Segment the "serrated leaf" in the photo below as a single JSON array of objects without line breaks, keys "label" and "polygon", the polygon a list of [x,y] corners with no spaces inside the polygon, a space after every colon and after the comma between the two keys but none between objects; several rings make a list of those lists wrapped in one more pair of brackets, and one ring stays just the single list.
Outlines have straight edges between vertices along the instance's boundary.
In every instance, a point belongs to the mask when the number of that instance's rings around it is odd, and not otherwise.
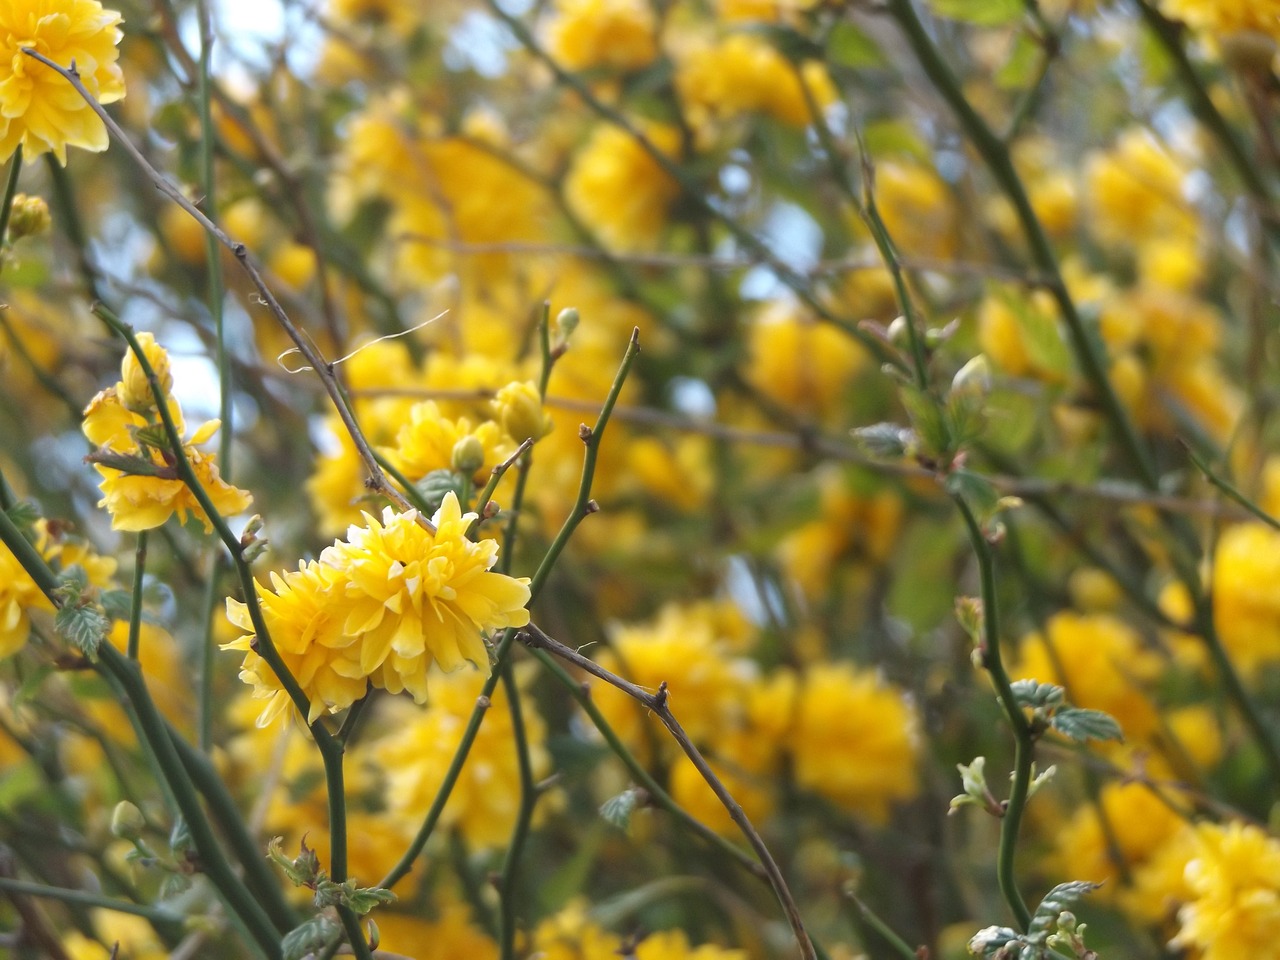
[{"label": "serrated leaf", "polygon": [[1063,687],[1053,684],[1043,683],[1033,679],[1021,679],[1011,682],[1011,688],[1017,705],[1024,708],[1037,709],[1050,708],[1060,706],[1064,701],[1065,692]]},{"label": "serrated leaf", "polygon": [[70,604],[60,608],[55,616],[55,630],[58,636],[81,652],[92,661],[96,662],[98,649],[110,629],[110,622],[100,610],[93,606],[88,605]]},{"label": "serrated leaf", "polygon": [[1060,914],[1069,909],[1083,896],[1101,887],[1100,883],[1084,881],[1069,881],[1057,885],[1046,894],[1037,908],[1028,927],[1027,938],[1040,944],[1055,930]]},{"label": "serrated leaf", "polygon": [[431,512],[438,510],[447,494],[452,491],[457,497],[460,503],[465,507],[471,492],[469,478],[459,473],[446,469],[442,469],[430,472],[413,484]]},{"label": "serrated leaf", "polygon": [[1013,928],[992,926],[979,931],[969,940],[968,947],[970,954],[984,958],[989,958],[1010,944],[1021,942],[1021,936]]},{"label": "serrated leaf", "polygon": [[627,790],[620,794],[605,801],[601,806],[599,811],[602,818],[613,826],[624,832],[629,831],[631,817],[638,806],[641,798],[641,792],[633,788]]},{"label": "serrated leaf", "polygon": [[13,503],[5,512],[18,528],[30,528],[40,517],[40,513],[35,504],[27,500],[20,500]]},{"label": "serrated leaf", "polygon": [[318,915],[304,922],[285,935],[281,941],[281,950],[282,960],[300,960],[308,954],[322,950],[339,932],[340,928],[336,922],[323,915]]},{"label": "serrated leaf", "polygon": [[1083,742],[1087,740],[1105,740],[1123,741],[1123,735],[1120,725],[1112,716],[1102,711],[1082,708],[1067,707],[1057,711],[1049,720],[1052,728],[1075,742]]},{"label": "serrated leaf", "polygon": [[1025,9],[1022,0],[931,0],[930,5],[935,14],[945,18],[987,27],[1004,25],[1015,22],[1023,16]]}]

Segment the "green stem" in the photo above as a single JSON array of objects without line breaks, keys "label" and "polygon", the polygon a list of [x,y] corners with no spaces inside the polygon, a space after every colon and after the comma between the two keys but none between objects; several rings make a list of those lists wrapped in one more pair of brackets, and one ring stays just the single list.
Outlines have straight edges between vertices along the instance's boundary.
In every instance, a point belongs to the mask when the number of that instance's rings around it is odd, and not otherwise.
[{"label": "green stem", "polygon": [[533,775],[528,739],[523,717],[520,691],[510,661],[502,669],[502,681],[507,698],[512,724],[514,747],[516,752],[520,784],[520,804],[498,883],[501,960],[514,960],[516,953],[516,939],[517,929],[515,895],[519,862],[530,827],[539,793]]},{"label": "green stem", "polygon": [[92,907],[142,917],[155,924],[179,924],[184,920],[183,915],[168,909],[129,902],[108,897],[88,891],[61,888],[42,884],[0,877],[0,891],[55,900],[66,903]]},{"label": "green stem", "polygon": [[[7,242],[7,232],[12,210],[13,201],[16,195],[18,179],[23,165],[23,150],[20,143],[14,151],[9,167],[9,173],[2,202],[0,200],[0,248]],[[3,266],[3,260],[0,260],[0,270]]]},{"label": "green stem", "polygon": [[898,22],[927,75],[952,110],[999,185],[1013,205],[1037,268],[1045,276],[1045,286],[1055,301],[1067,329],[1068,337],[1078,364],[1118,437],[1131,466],[1148,489],[1158,490],[1158,475],[1148,450],[1110,382],[1101,351],[1070,296],[1049,240],[1032,206],[1025,188],[1014,166],[1007,146],[994,133],[965,97],[960,83],[927,33],[910,0],[887,0],[887,9]]},{"label": "green stem", "polygon": [[1017,887],[1013,869],[1020,824],[1029,794],[1030,773],[1034,755],[1034,743],[1031,725],[1017,702],[1001,655],[994,559],[990,545],[971,509],[960,495],[952,496],[963,518],[979,567],[983,611],[983,640],[982,662],[994,681],[1001,705],[1014,732],[1015,748],[1013,783],[1002,823],[997,865],[998,886],[1024,932],[1031,922],[1031,914]]},{"label": "green stem", "polygon": [[859,928],[863,922],[888,943],[895,953],[904,960],[919,960],[919,954],[862,900],[855,894],[849,892],[848,896],[857,912],[854,925]]},{"label": "green stem", "polygon": [[143,592],[145,568],[147,557],[147,530],[138,532],[136,548],[129,623],[128,628],[127,653],[128,658],[135,661],[139,659],[140,630],[142,615]]},{"label": "green stem", "polygon": [[197,732],[197,741],[201,750],[207,753],[213,749],[214,677],[214,618],[220,593],[219,586],[221,568],[220,555],[214,551],[210,558],[203,608],[203,639],[200,651]]}]

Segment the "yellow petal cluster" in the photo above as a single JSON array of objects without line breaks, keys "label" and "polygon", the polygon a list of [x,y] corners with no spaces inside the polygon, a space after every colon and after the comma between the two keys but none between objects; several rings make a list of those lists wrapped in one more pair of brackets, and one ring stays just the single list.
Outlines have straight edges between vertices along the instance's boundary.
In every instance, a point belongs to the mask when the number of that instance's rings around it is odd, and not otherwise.
[{"label": "yellow petal cluster", "polygon": [[[346,538],[325,549],[317,562],[301,565],[298,572],[272,578],[272,591],[259,590],[269,634],[311,703],[309,720],[346,708],[364,695],[368,684],[396,693],[408,690],[419,703],[427,699],[427,673],[433,662],[449,672],[469,661],[488,673],[488,655],[482,632],[529,623],[529,580],[492,572],[499,546],[495,540],[470,541],[466,533],[477,515],[462,513],[456,495],[449,493],[432,519],[435,534],[422,525],[415,510],[397,515],[389,507],[380,521],[365,513],[365,525],[351,527]],[[228,598],[227,618],[247,633],[223,648],[247,651],[240,678],[254,686],[255,696],[269,701],[258,722],[265,726],[286,710],[287,702],[278,680],[253,649],[255,630],[243,602]]]},{"label": "yellow petal cluster", "polygon": [[409,421],[399,431],[393,453],[396,463],[410,480],[416,480],[435,470],[459,468],[454,453],[460,443],[473,439],[481,454],[478,465],[467,471],[476,482],[484,482],[492,468],[513,450],[508,437],[497,423],[488,420],[475,426],[466,416],[454,420],[443,416],[434,401],[426,401],[414,405],[409,414]]},{"label": "yellow petal cluster", "polygon": [[1172,945],[1192,948],[1201,960],[1243,960],[1247,958],[1275,956],[1280,939],[1280,841],[1257,827],[1233,822],[1224,825],[1202,824],[1195,829],[1195,850],[1183,873],[1192,898],[1179,911],[1180,930]]},{"label": "yellow petal cluster", "polygon": [[[135,473],[96,462],[103,499],[98,502],[111,513],[113,530],[137,531],[159,527],[176,513],[181,521],[194,514],[210,532],[213,525],[189,487],[180,479],[173,464],[173,453],[139,443],[137,432],[160,424],[154,396],[138,362],[130,351],[122,365],[122,381],[98,393],[85,409],[82,429],[86,437],[105,453],[139,459],[141,467]],[[200,452],[197,447],[211,439],[221,424],[215,420],[204,423],[182,446],[197,480],[221,515],[236,514],[251,505],[251,494],[222,480],[213,455]],[[138,338],[165,391],[172,383],[167,354],[145,334]],[[166,395],[167,406],[180,434],[186,430],[177,400]]]},{"label": "yellow petal cluster", "polygon": [[23,53],[24,48],[33,49],[65,68],[75,64],[83,84],[99,103],[111,103],[125,96],[123,74],[117,62],[121,17],[117,11],[105,10],[97,0],[0,0],[0,159],[8,159],[20,145],[28,157],[51,151],[64,166],[67,145],[94,151],[104,151],[109,143],[106,127],[69,82],[52,69]]},{"label": "yellow petal cluster", "polygon": [[652,6],[645,0],[556,0],[553,16],[548,24],[548,45],[555,58],[564,66],[574,70],[602,67],[609,67],[622,70],[636,70],[652,62],[657,57],[656,24]]}]

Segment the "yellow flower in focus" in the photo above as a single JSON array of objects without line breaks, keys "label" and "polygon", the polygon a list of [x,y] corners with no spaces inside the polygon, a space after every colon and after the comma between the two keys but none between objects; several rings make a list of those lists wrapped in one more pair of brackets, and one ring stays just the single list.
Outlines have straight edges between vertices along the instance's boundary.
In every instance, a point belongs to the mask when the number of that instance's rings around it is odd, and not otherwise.
[{"label": "yellow flower in focus", "polygon": [[[156,399],[145,373],[134,352],[130,349],[126,351],[121,368],[121,380],[118,392],[120,400],[129,411],[144,414],[157,408]],[[155,340],[152,334],[146,331],[137,333],[137,339],[148,362],[154,373],[162,395],[168,397],[172,390],[173,382],[168,353]]]},{"label": "yellow flower in focus", "polygon": [[547,29],[549,49],[559,63],[571,70],[607,67],[622,70],[635,70],[645,67],[658,56],[655,19],[651,5],[645,0],[555,0],[553,14]]},{"label": "yellow flower in focus", "polygon": [[801,78],[819,108],[824,108],[839,99],[837,92],[823,65],[812,61],[796,67],[766,41],[751,33],[736,33],[715,44],[695,47],[679,58],[676,75],[676,86],[690,123],[696,130],[707,131],[717,124],[758,113],[792,126],[806,126],[812,119]]},{"label": "yellow flower in focus", "polygon": [[1239,960],[1275,956],[1280,939],[1280,841],[1255,826],[1232,822],[1225,825],[1203,824],[1195,829],[1196,849],[1184,871],[1192,899],[1178,912],[1180,930],[1170,945],[1195,949],[1200,960]]},{"label": "yellow flower in focus", "polygon": [[1163,669],[1163,662],[1157,653],[1145,647],[1139,634],[1121,620],[1108,614],[1083,615],[1061,611],[1047,620],[1047,637],[1034,632],[1023,639],[1017,662],[1010,667],[1010,676],[1064,685],[1073,706],[1104,711],[1118,720],[1126,739],[1141,741],[1154,733],[1158,726],[1156,706],[1140,685],[1158,677]]},{"label": "yellow flower in focus", "polygon": [[[436,797],[485,681],[482,671],[464,670],[449,674],[431,672],[426,710],[398,702],[389,703],[393,732],[370,746],[372,757],[386,775],[388,805],[393,814],[419,824]],[[510,710],[503,685],[499,685],[441,818],[441,826],[459,828],[470,845],[482,848],[497,848],[507,844],[520,804],[519,769]],[[545,779],[552,769],[545,743],[545,723],[526,696],[522,709],[534,780]],[[539,804],[534,818],[546,811],[547,804]]]},{"label": "yellow flower in focus", "polygon": [[[262,616],[277,652],[310,701],[309,724],[322,715],[344,709],[366,694],[368,671],[362,672],[355,638],[342,632],[344,609],[333,598],[343,585],[336,571],[314,561],[300,564],[297,571],[286,571],[282,576],[271,572],[271,591],[257,584]],[[245,634],[220,648],[246,652],[240,674],[241,680],[253,686],[255,699],[268,700],[256,723],[265,727],[287,712],[291,701],[272,670],[254,649],[256,631],[245,603],[229,597],[226,602],[226,618]]]},{"label": "yellow flower in focus", "polygon": [[75,64],[83,84],[99,103],[116,102],[125,96],[123,74],[117,62],[121,17],[117,11],[105,10],[97,0],[8,0],[0,4],[0,68],[0,160],[7,160],[20,145],[28,159],[49,151],[65,166],[67,145],[94,151],[106,150],[109,140],[105,125],[65,78],[21,51],[30,47],[65,68]]},{"label": "yellow flower in focus", "polygon": [[886,820],[893,802],[910,798],[917,790],[918,721],[915,710],[903,694],[873,674],[846,663],[826,663],[813,666],[804,676],[798,698],[795,732],[791,744],[796,782],[851,812],[880,823]]},{"label": "yellow flower in focus", "polygon": [[1280,572],[1280,533],[1259,522],[1235,525],[1224,531],[1219,540],[1212,569],[1215,624],[1223,644],[1238,669],[1247,676],[1254,676],[1263,665],[1280,660],[1280,597],[1275,588]]},{"label": "yellow flower in focus", "polygon": [[[126,408],[119,395],[122,384],[97,393],[86,409],[82,428],[85,435],[107,453],[137,458],[149,463],[148,472],[133,474],[97,462],[94,467],[102,477],[99,487],[104,496],[97,504],[111,513],[113,530],[140,531],[160,526],[176,513],[182,523],[191,515],[200,519],[208,533],[214,527],[192,492],[166,460],[166,453],[151,447],[145,451],[135,438],[134,431],[149,426],[148,420]],[[252,496],[247,492],[229,484],[221,478],[213,456],[202,453],[195,448],[213,437],[221,422],[214,420],[204,423],[182,446],[197,480],[218,512],[224,516],[242,512],[252,503]],[[185,430],[177,402],[171,399],[170,406],[180,432]]]},{"label": "yellow flower in focus", "polygon": [[345,635],[359,637],[358,675],[395,694],[407,689],[419,703],[427,697],[427,670],[434,661],[445,671],[457,670],[466,660],[488,673],[488,652],[481,633],[498,628],[525,626],[529,621],[529,581],[489,571],[497,559],[498,545],[495,540],[470,541],[466,534],[477,514],[462,514],[456,495],[449,493],[432,519],[434,535],[419,523],[416,512],[396,514],[388,508],[381,523],[366,514],[366,526],[350,528],[346,542],[338,541],[321,553],[320,563],[336,572],[342,583],[337,599]]},{"label": "yellow flower in focus", "polygon": [[[669,209],[680,194],[680,186],[628,132],[612,124],[600,124],[574,158],[565,182],[565,198],[571,209],[593,229],[607,248],[617,251],[651,250],[655,247],[667,222]],[[655,123],[641,123],[640,128],[650,143],[668,157],[678,158],[681,134],[674,127]]]},{"label": "yellow flower in focus", "polygon": [[854,377],[866,364],[867,356],[863,348],[843,332],[806,314],[789,301],[774,301],[754,320],[748,332],[748,355],[746,376],[753,386],[770,398],[796,412],[819,417],[834,412],[850,387]]}]

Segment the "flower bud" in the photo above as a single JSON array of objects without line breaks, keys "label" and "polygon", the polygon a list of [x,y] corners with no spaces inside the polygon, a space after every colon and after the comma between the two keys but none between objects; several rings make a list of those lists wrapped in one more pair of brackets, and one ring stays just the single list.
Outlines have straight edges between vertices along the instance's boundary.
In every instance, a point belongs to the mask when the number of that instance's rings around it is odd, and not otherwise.
[{"label": "flower bud", "polygon": [[[135,412],[146,412],[156,408],[156,401],[145,373],[135,354],[130,350],[125,355],[121,369],[120,397],[126,408]],[[137,339],[157,379],[162,393],[167,397],[172,389],[173,382],[168,353],[156,343],[153,335],[147,332],[137,334]]]},{"label": "flower bud", "polygon": [[14,197],[10,214],[9,229],[9,240],[15,241],[24,237],[37,235],[47,231],[51,224],[51,217],[47,203],[43,198],[19,193]]},{"label": "flower bud", "polygon": [[552,327],[552,338],[557,345],[565,345],[578,325],[580,317],[577,308],[568,307],[561,310],[554,319]]},{"label": "flower bud", "polygon": [[122,800],[114,808],[110,824],[110,831],[116,838],[134,841],[140,838],[145,825],[145,820],[139,808],[130,801]]},{"label": "flower bud", "polygon": [[468,434],[456,442],[451,451],[451,465],[453,470],[467,476],[471,476],[481,469],[485,460],[485,451],[482,443],[474,434]]},{"label": "flower bud", "polygon": [[501,389],[494,398],[492,405],[496,417],[510,437],[518,443],[528,439],[536,441],[547,435],[552,429],[552,422],[543,409],[540,395],[535,385],[530,381],[511,383]]}]

